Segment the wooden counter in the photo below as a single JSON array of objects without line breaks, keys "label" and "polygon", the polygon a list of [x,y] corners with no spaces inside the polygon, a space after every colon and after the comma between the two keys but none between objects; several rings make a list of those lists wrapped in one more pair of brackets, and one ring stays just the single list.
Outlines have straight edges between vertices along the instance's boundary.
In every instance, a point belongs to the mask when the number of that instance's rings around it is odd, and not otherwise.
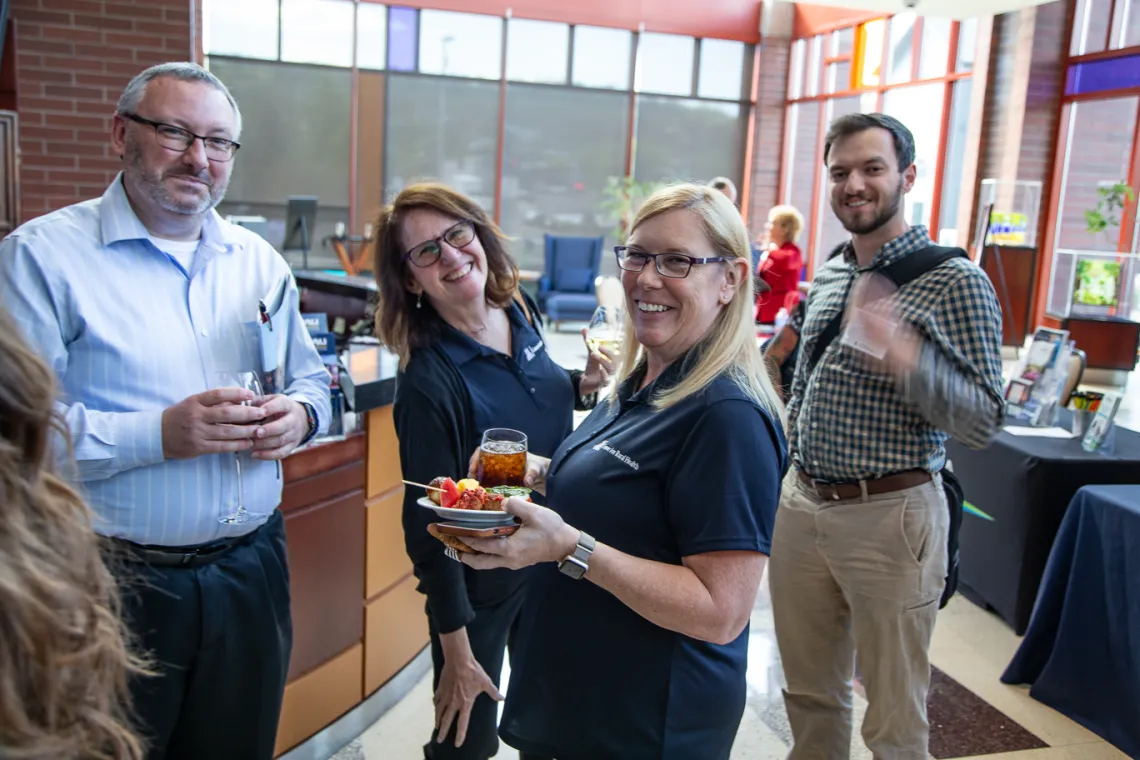
[{"label": "wooden counter", "polygon": [[291,580],[294,641],[276,748],[278,755],[308,739],[362,702],[410,662],[428,644],[428,634],[423,597],[417,593],[411,565],[404,548],[401,514],[403,490],[391,405],[384,405],[367,412],[364,430],[342,440],[311,446],[284,461],[285,488],[281,508],[285,519]]}]

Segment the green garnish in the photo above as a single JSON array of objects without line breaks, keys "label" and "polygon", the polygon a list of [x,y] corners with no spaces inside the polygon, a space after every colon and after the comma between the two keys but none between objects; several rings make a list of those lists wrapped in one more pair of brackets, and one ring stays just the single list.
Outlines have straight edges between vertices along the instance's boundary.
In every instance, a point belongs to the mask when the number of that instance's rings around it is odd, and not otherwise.
[{"label": "green garnish", "polygon": [[492,493],[501,495],[505,497],[522,496],[527,496],[531,493],[532,489],[516,486],[503,485],[486,489],[488,493]]}]

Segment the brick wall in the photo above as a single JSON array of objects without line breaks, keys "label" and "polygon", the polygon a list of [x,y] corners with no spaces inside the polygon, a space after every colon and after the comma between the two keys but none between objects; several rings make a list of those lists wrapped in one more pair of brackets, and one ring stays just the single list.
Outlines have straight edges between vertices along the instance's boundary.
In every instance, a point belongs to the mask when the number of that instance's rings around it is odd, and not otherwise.
[{"label": "brick wall", "polygon": [[764,41],[760,56],[760,71],[758,88],[749,212],[749,225],[754,237],[763,231],[769,209],[778,203],[781,158],[783,151],[785,124],[785,105],[791,40],[783,37],[768,37]]},{"label": "brick wall", "polygon": [[92,0],[13,0],[10,13],[16,24],[18,113],[20,118],[21,182],[21,222],[74,202],[101,195],[120,167],[120,161],[111,151],[109,140],[112,112],[122,90],[133,75],[150,65],[172,60],[185,60],[191,56],[191,0],[147,0],[143,2]]}]

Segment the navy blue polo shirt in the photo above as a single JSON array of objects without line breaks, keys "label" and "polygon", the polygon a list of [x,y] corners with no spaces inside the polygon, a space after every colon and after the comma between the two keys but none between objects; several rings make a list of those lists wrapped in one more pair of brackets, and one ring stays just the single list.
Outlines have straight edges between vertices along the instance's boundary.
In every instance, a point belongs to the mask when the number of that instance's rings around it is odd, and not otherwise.
[{"label": "navy blue polo shirt", "polygon": [[[512,675],[500,731],[505,742],[523,751],[568,760],[644,759],[665,760],[727,760],[745,706],[748,630],[727,646],[710,644],[655,626],[589,580],[575,581],[560,573],[554,563],[534,567],[512,663]],[[769,553],[781,482],[788,458],[781,425],[723,375],[703,391],[663,411],[654,411],[648,402],[655,391],[678,381],[684,371],[681,359],[645,389],[633,393],[637,380],[620,389],[617,404],[602,403],[556,452],[548,476],[547,503],[571,525],[630,555],[676,565],[686,556],[729,549]]]},{"label": "navy blue polo shirt", "polygon": [[546,349],[542,336],[528,323],[517,303],[512,302],[506,310],[510,322],[512,357],[478,342],[448,325],[440,344],[461,373],[471,397],[475,423],[480,433],[490,428],[501,427],[521,431],[527,435],[529,452],[549,458],[572,431],[575,391],[568,372],[553,361]]}]

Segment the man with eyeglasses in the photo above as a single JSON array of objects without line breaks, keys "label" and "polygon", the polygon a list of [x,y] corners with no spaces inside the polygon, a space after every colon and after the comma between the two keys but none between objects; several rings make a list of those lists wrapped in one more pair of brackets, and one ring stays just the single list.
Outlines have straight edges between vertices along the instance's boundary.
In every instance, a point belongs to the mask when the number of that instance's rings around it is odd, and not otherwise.
[{"label": "man with eyeglasses", "polygon": [[[124,167],[101,198],[70,206],[24,224],[0,244],[0,298],[55,371],[62,391],[57,410],[67,423],[76,463],[73,473],[95,513],[94,525],[123,574],[124,619],[151,658],[153,675],[132,677],[131,694],[152,758],[271,759],[292,644],[285,534],[281,514],[282,458],[326,428],[330,417],[329,378],[299,316],[297,290],[287,263],[260,237],[225,221],[214,211],[229,183],[241,129],[239,108],[223,82],[194,63],[169,63],[145,70],[128,83],[113,118],[111,145]],[[262,303],[284,373],[281,393],[259,397],[222,379],[227,374],[262,371],[260,340]]]}]

